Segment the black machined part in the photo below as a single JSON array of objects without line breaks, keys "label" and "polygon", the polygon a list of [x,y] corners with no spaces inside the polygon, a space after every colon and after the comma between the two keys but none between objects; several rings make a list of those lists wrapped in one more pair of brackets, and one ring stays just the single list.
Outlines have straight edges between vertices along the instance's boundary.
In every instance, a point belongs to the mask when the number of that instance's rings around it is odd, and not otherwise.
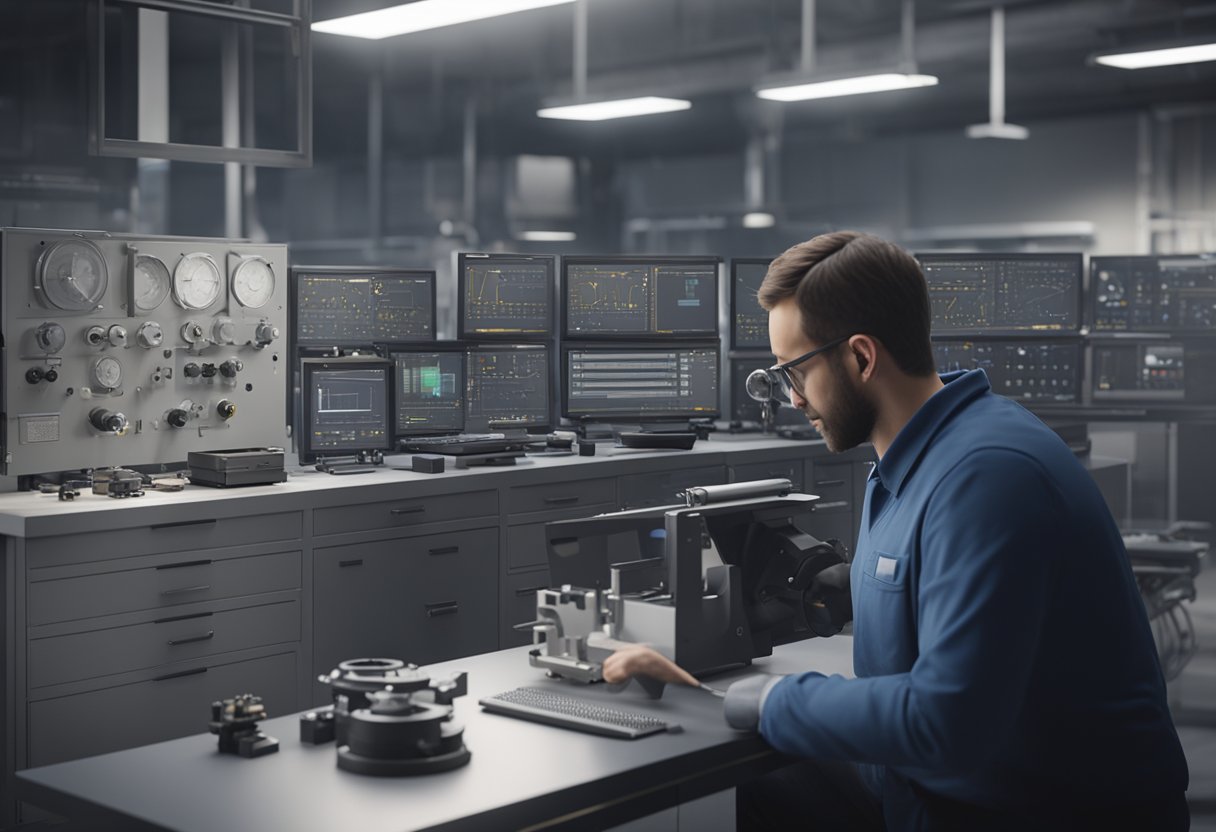
[{"label": "black machined part", "polygon": [[219,736],[218,748],[221,753],[229,753],[249,758],[262,756],[279,751],[279,740],[261,733],[256,724],[267,716],[262,699],[251,694],[242,694],[232,698],[213,702],[211,706],[212,719],[209,724],[210,732]]},{"label": "black machined part", "polygon": [[323,744],[333,741],[335,736],[335,717],[333,707],[328,706],[300,714],[300,743],[315,745]]},{"label": "black machined part", "polygon": [[425,694],[419,698],[442,705],[450,705],[454,698],[467,694],[467,679],[463,672],[449,678],[434,680],[417,666],[396,659],[376,658],[360,658],[341,662],[331,673],[319,677],[319,681],[330,685],[333,690],[334,737],[339,746],[346,743],[350,717],[356,710],[369,708],[371,694],[384,691],[389,691],[399,694]]},{"label": "black machined part", "polygon": [[[391,690],[369,693],[369,707],[353,711],[349,718],[347,744],[338,747],[338,768],[355,773],[374,776],[408,776],[449,771],[467,764],[472,755],[463,742],[463,725],[452,720],[453,708],[449,698],[465,693],[465,674],[459,674],[459,681],[424,691],[402,692]],[[441,691],[447,694],[448,704],[438,702]],[[437,701],[428,701],[433,695]]]}]

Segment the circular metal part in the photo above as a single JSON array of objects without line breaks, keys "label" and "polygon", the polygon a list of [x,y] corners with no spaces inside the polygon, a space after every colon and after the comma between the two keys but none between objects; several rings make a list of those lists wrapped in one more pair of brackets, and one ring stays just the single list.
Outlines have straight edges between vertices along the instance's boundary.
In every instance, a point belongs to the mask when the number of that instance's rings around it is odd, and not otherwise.
[{"label": "circular metal part", "polygon": [[56,322],[44,322],[35,329],[33,336],[36,347],[42,352],[50,355],[58,352],[66,345],[66,334],[64,328]]},{"label": "circular metal part", "polygon": [[202,325],[198,322],[193,320],[189,320],[181,327],[181,336],[183,340],[192,345],[205,341],[205,331]]},{"label": "circular metal part", "polygon": [[187,410],[180,408],[174,408],[169,411],[167,415],[166,420],[173,428],[182,428],[186,426],[189,418],[189,414]]},{"label": "circular metal part", "polygon": [[44,377],[44,373],[41,367],[31,367],[26,371],[25,376],[27,383],[32,384],[38,384]]},{"label": "circular metal part", "polygon": [[84,336],[85,342],[90,346],[97,347],[101,346],[106,342],[107,334],[105,328],[95,325],[90,327],[85,331]]},{"label": "circular metal part", "polygon": [[148,312],[157,308],[169,296],[172,281],[168,268],[163,261],[152,255],[141,254],[136,256],[134,267],[133,301],[135,309],[140,312]]},{"label": "circular metal part", "polygon": [[103,432],[118,433],[124,432],[128,425],[128,419],[120,412],[112,412],[106,409],[99,407],[90,411],[88,420],[98,430]]},{"label": "circular metal part", "polygon": [[138,343],[143,347],[149,349],[157,347],[163,343],[164,335],[161,325],[155,321],[147,321],[141,325],[137,331],[136,335]]},{"label": "circular metal part", "polygon": [[219,267],[210,255],[202,252],[195,252],[184,255],[175,268],[172,280],[172,290],[175,302],[185,309],[202,310],[212,305],[217,298],[223,282],[222,274]]},{"label": "circular metal part", "polygon": [[116,389],[121,385],[122,377],[122,366],[118,359],[111,356],[103,356],[95,361],[92,367],[92,376],[97,386],[110,389]]},{"label": "circular metal part", "polygon": [[280,335],[279,329],[271,323],[264,321],[258,325],[255,334],[257,343],[264,346],[276,340]]},{"label": "circular metal part", "polygon": [[217,413],[221,419],[226,421],[234,416],[237,411],[236,404],[229,400],[225,399],[219,402],[217,406]]},{"label": "circular metal part", "polygon": [[67,311],[89,311],[98,307],[108,286],[108,268],[101,250],[90,241],[79,239],[68,239],[53,244],[40,256],[36,268],[36,287],[50,306]]},{"label": "circular metal part", "polygon": [[242,259],[233,272],[232,279],[232,293],[245,308],[262,308],[272,297],[275,289],[275,276],[272,266],[266,259],[259,256],[250,256]]},{"label": "circular metal part", "polygon": [[107,339],[111,346],[118,347],[123,347],[127,344],[128,332],[125,327],[118,325],[111,325],[107,331]]},{"label": "circular metal part", "polygon": [[238,359],[229,359],[221,363],[219,368],[220,374],[226,378],[234,378],[238,373],[244,369],[243,362]]},{"label": "circular metal part", "polygon": [[228,317],[222,316],[216,318],[212,324],[212,341],[218,344],[231,344],[235,342],[236,331],[234,321]]}]

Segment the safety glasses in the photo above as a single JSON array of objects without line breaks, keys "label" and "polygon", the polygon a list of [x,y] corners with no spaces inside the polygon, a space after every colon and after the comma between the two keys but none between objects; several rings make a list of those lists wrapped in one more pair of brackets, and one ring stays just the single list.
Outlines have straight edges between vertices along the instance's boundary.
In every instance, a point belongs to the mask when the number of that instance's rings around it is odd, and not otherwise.
[{"label": "safety glasses", "polygon": [[792,392],[796,391],[804,397],[805,377],[798,367],[812,358],[833,348],[848,340],[852,335],[844,335],[787,362],[765,369],[758,369],[750,374],[746,382],[747,393],[752,399],[763,402],[774,400],[792,404]]}]

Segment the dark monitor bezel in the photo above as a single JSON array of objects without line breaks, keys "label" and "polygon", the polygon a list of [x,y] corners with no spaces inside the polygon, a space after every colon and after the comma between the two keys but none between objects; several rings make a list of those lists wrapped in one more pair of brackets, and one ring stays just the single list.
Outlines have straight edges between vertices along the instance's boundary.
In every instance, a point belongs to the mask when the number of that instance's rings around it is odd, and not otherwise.
[{"label": "dark monitor bezel", "polygon": [[[468,366],[467,345],[461,342],[443,341],[429,344],[422,343],[405,346],[395,346],[385,350],[386,358],[392,362],[394,375],[392,384],[394,400],[393,439],[409,437],[449,435],[464,432],[467,416],[467,376]],[[455,353],[461,355],[463,393],[462,398],[460,427],[428,430],[403,430],[398,428],[396,416],[397,392],[396,358],[399,354],[420,353],[436,353],[439,352]]]},{"label": "dark monitor bezel", "polygon": [[975,336],[949,337],[933,338],[933,346],[964,343],[1002,344],[1036,346],[1063,346],[1072,347],[1075,351],[1074,372],[1075,394],[1072,400],[1066,401],[1043,399],[1024,399],[1006,395],[995,389],[991,390],[995,394],[1009,399],[1028,409],[1037,410],[1043,408],[1070,408],[1085,404],[1087,392],[1088,376],[1086,371],[1087,357],[1085,340],[1078,336],[1059,335],[1030,339],[1018,339],[1005,336],[983,337]]},{"label": "dark monitor bezel", "polygon": [[1077,279],[1075,289],[1075,321],[1073,327],[1062,329],[1004,328],[980,328],[939,330],[934,328],[931,321],[931,338],[953,339],[986,336],[996,338],[1041,338],[1064,337],[1080,334],[1084,326],[1085,308],[1084,286],[1085,278],[1083,253],[1076,252],[929,252],[913,254],[919,264],[925,278],[927,291],[930,285],[926,272],[927,263],[964,259],[999,261],[1013,261],[1040,260],[1050,258],[1064,258],[1075,262]]},{"label": "dark monitor bezel", "polygon": [[522,425],[517,424],[509,425],[504,424],[496,426],[489,422],[489,431],[514,430],[539,431],[551,429],[556,423],[554,416],[554,408],[553,357],[555,350],[551,343],[508,343],[494,342],[486,343],[476,342],[465,344],[465,371],[466,385],[465,408],[465,429],[469,430],[470,418],[469,408],[470,400],[467,391],[471,375],[471,353],[509,350],[526,351],[544,351],[546,368],[545,378],[547,402],[545,423]]},{"label": "dark monitor bezel", "polygon": [[[606,343],[602,340],[583,342],[563,342],[560,355],[561,394],[560,409],[562,417],[575,423],[652,422],[683,421],[694,419],[717,419],[721,417],[722,381],[722,362],[720,341],[703,340],[699,342],[683,341],[676,343],[641,341]],[[676,349],[695,350],[700,349],[713,350],[715,357],[714,368],[718,376],[718,387],[714,412],[696,411],[687,411],[680,413],[657,414],[652,412],[617,412],[607,415],[571,414],[569,405],[570,398],[569,356],[572,351],[592,350],[601,351],[635,350],[660,352]]]},{"label": "dark monitor bezel", "polygon": [[[557,267],[555,255],[532,255],[528,254],[460,252],[457,257],[457,337],[464,341],[522,343],[547,343],[555,340],[556,306],[555,296]],[[471,258],[481,262],[500,260],[504,262],[521,262],[544,261],[547,265],[547,329],[543,332],[508,332],[490,333],[471,331],[466,328],[465,309],[466,261]]]},{"label": "dark monitor bezel", "polygon": [[766,352],[771,349],[771,344],[760,346],[751,345],[743,346],[738,344],[736,328],[737,312],[736,298],[737,266],[742,265],[759,265],[770,266],[776,258],[747,258],[731,258],[730,263],[730,275],[728,305],[730,313],[729,328],[730,332],[729,341],[731,351],[749,351]]},{"label": "dark monitor bezel", "polygon": [[[356,348],[365,346],[371,343],[393,345],[425,344],[435,342],[437,329],[437,279],[435,270],[395,267],[343,266],[292,266],[289,270],[289,313],[291,344],[293,351],[302,347],[317,347]],[[313,339],[301,340],[298,333],[298,293],[300,279],[309,276],[340,276],[345,274],[356,276],[392,276],[429,278],[431,286],[430,325],[430,335],[425,338],[395,339],[361,339],[321,340]]]},{"label": "dark monitor bezel", "polygon": [[1087,394],[1089,403],[1092,407],[1099,408],[1111,406],[1172,407],[1188,405],[1199,406],[1216,404],[1216,398],[1208,402],[1191,398],[1189,385],[1190,373],[1181,391],[1134,391],[1126,390],[1106,392],[1097,390],[1096,354],[1099,349],[1113,347],[1130,348],[1175,345],[1182,348],[1184,359],[1184,373],[1189,354],[1193,352],[1188,340],[1205,340],[1171,338],[1166,334],[1156,333],[1154,337],[1127,338],[1105,332],[1086,341]]},{"label": "dark monitor bezel", "polygon": [[[721,257],[713,255],[683,256],[595,255],[563,257],[561,263],[561,277],[559,282],[561,325],[561,336],[563,340],[591,341],[631,341],[688,342],[720,337],[719,315],[720,307],[719,302]],[[716,283],[712,295],[714,306],[712,316],[713,326],[708,330],[673,334],[662,334],[645,331],[624,333],[607,333],[569,332],[570,315],[567,302],[568,298],[569,266],[574,265],[600,265],[604,264],[644,264],[675,265],[698,264],[712,266]]]},{"label": "dark monitor bezel", "polygon": [[1143,262],[1169,260],[1190,260],[1209,263],[1216,270],[1216,255],[1199,254],[1161,255],[1099,255],[1089,257],[1087,275],[1088,301],[1085,311],[1087,324],[1094,335],[1107,336],[1122,333],[1189,336],[1214,335],[1213,329],[1197,328],[1163,327],[1142,327],[1123,329],[1099,328],[1097,324],[1097,294],[1093,287],[1099,263],[1103,261],[1136,261]]},{"label": "dark monitor bezel", "polygon": [[[296,444],[298,455],[301,463],[310,463],[322,456],[351,456],[361,451],[391,451],[394,445],[393,430],[395,419],[394,385],[392,375],[395,363],[385,358],[364,356],[346,357],[310,357],[299,358],[301,392],[300,431]],[[329,449],[319,452],[310,445],[312,421],[311,409],[305,402],[313,374],[318,369],[386,369],[386,406],[387,410],[385,440],[382,446],[347,450]]]}]

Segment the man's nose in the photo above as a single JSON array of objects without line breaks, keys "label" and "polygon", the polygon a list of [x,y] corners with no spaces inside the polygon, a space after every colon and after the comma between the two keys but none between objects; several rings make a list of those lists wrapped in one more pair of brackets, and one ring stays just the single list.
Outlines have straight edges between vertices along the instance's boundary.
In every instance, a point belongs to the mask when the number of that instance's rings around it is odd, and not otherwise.
[{"label": "man's nose", "polygon": [[799,393],[792,389],[790,393],[791,402],[796,408],[804,410],[808,404],[807,400]]}]

